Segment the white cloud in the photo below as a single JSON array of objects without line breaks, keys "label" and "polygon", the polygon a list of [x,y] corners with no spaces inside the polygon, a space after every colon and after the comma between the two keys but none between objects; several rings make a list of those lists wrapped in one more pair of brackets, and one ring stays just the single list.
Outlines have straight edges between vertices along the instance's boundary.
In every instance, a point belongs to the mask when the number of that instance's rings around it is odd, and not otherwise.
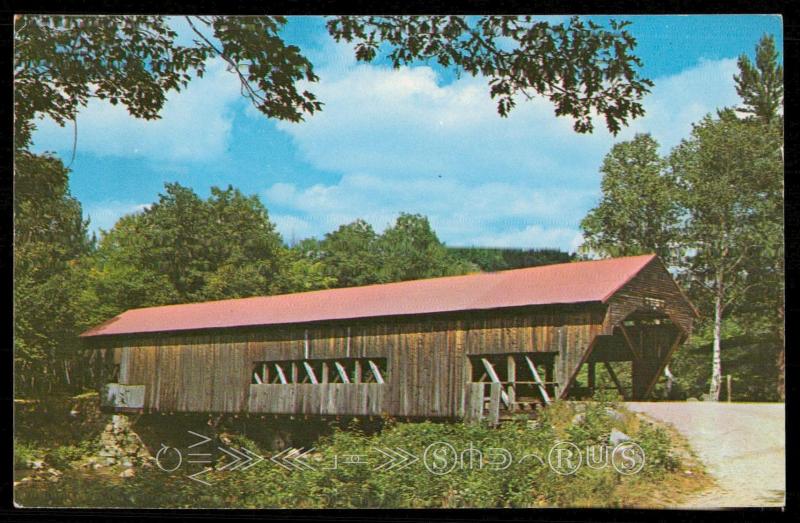
[{"label": "white cloud", "polygon": [[116,200],[107,200],[84,206],[84,216],[90,219],[89,227],[91,231],[99,234],[101,230],[109,231],[122,216],[142,211],[148,208],[149,204],[136,203]]},{"label": "white cloud", "polygon": [[542,247],[556,247],[573,252],[582,244],[582,236],[579,230],[572,228],[544,228],[537,225],[531,225],[524,228],[503,233],[480,236],[476,238],[475,245],[493,247],[527,247],[531,246]]},{"label": "white cloud", "polygon": [[655,79],[654,91],[644,99],[646,114],[617,137],[611,136],[598,118],[594,135],[576,135],[570,119],[554,117],[552,105],[542,98],[519,103],[507,120],[498,116],[484,79],[464,78],[445,85],[438,81],[435,71],[426,66],[394,70],[340,61],[336,69],[323,69],[314,90],[325,103],[324,111],[300,124],[278,123],[278,127],[290,135],[306,160],[317,168],[341,174],[339,182],[301,187],[284,183],[274,184],[263,193],[268,205],[279,205],[286,216],[299,216],[316,236],[361,216],[380,230],[401,211],[426,213],[441,238],[452,245],[556,246],[573,251],[581,242],[578,223],[599,196],[599,165],[613,143],[632,138],[636,132],[650,132],[659,140],[665,153],[690,133],[692,123],[719,107],[737,103],[732,77],[736,69],[735,60],[706,61],[677,75]]},{"label": "white cloud", "polygon": [[684,138],[688,138],[692,127],[692,123],[697,122],[707,114],[712,113],[718,108],[733,106],[740,104],[732,77],[739,71],[734,58],[715,61],[701,61],[696,67],[685,70],[676,75],[654,79],[655,85],[651,93],[644,101],[646,112],[644,117],[633,121],[630,126],[622,131],[617,140],[631,139],[636,132],[651,132],[662,146],[662,152],[666,153]]},{"label": "white cloud", "polygon": [[[233,118],[231,104],[241,99],[238,80],[226,70],[222,59],[210,60],[204,78],[194,78],[183,92],[170,92],[158,120],[145,120],[132,117],[122,105],[113,105],[106,101],[94,99],[77,115],[79,151],[87,151],[99,156],[136,157],[168,162],[207,161],[219,157],[225,153],[231,133]],[[33,137],[36,150],[70,151],[73,143],[73,130],[71,125],[62,128],[51,120],[46,119],[37,123],[38,128]]]},{"label": "white cloud", "polygon": [[488,245],[525,247],[552,246],[571,248],[578,224],[569,216],[580,216],[595,196],[595,192],[554,188],[534,189],[505,182],[486,182],[473,185],[456,179],[413,177],[387,179],[372,175],[344,175],[336,184],[318,184],[303,188],[287,183],[275,183],[261,194],[269,208],[291,209],[291,212],[272,216],[287,240],[291,231],[296,238],[305,234],[319,237],[343,224],[359,218],[365,219],[380,231],[392,223],[400,212],[420,213],[426,215],[440,238],[452,245]]},{"label": "white cloud", "polygon": [[507,118],[499,118],[484,79],[464,78],[446,85],[438,85],[435,71],[426,66],[393,70],[361,65],[349,67],[344,74],[321,73],[321,82],[313,88],[325,105],[322,112],[300,124],[279,123],[278,127],[290,134],[304,156],[318,168],[346,173],[365,172],[397,176],[418,175],[441,175],[476,180],[486,180],[489,173],[498,178],[538,177],[540,181],[557,176],[561,171],[558,160],[567,140],[591,147],[591,137],[574,136],[569,119],[553,117],[551,106],[542,99],[522,104]]}]

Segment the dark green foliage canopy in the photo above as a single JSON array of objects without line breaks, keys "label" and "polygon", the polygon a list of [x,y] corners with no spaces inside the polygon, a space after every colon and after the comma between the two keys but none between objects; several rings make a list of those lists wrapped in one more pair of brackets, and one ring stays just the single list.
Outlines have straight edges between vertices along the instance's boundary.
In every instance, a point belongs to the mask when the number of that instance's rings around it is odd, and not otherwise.
[{"label": "dark green foliage canopy", "polygon": [[426,217],[418,214],[401,213],[394,224],[378,235],[369,223],[360,219],[344,225],[329,233],[320,241],[308,239],[293,247],[292,251],[299,252],[305,259],[320,261],[326,276],[334,282],[331,286],[346,287],[468,273],[478,271],[479,267],[467,260],[456,256],[439,240]]},{"label": "dark green foliage canopy", "polygon": [[489,78],[491,98],[497,99],[499,115],[505,116],[515,105],[515,96],[522,95],[529,99],[538,94],[549,99],[556,107],[555,114],[573,117],[575,132],[593,131],[592,112],[604,116],[608,130],[616,134],[628,120],[644,114],[640,100],[652,83],[637,74],[642,62],[633,54],[637,40],[625,29],[630,23],[611,20],[609,29],[575,16],[565,23],[554,24],[527,16],[481,16],[473,23],[463,16],[366,16],[362,17],[335,17],[328,22],[328,29],[337,41],[356,42],[356,58],[369,62],[385,49],[393,66],[407,65],[419,60],[433,60],[442,66]]},{"label": "dark green foliage canopy", "polygon": [[318,245],[318,252],[328,275],[334,278],[339,286],[348,287],[378,283],[380,279],[381,260],[378,245],[379,236],[375,232],[370,224],[362,220],[357,220],[351,223],[342,225],[335,231],[328,233]]},{"label": "dark green foliage canopy", "polygon": [[469,247],[447,247],[448,252],[456,258],[475,265],[483,271],[491,272],[559,263],[564,263],[574,260],[574,255],[555,249],[525,249],[503,248]]},{"label": "dark green foliage canopy", "polygon": [[401,213],[393,226],[385,230],[380,239],[378,245],[382,260],[380,276],[382,282],[401,281],[459,274],[475,271],[475,267],[451,257],[433,230],[427,218],[418,214]]},{"label": "dark green foliage canopy", "polygon": [[257,196],[246,196],[230,186],[224,190],[213,187],[209,199],[203,200],[189,188],[174,183],[166,185],[166,189],[157,202],[141,213],[124,217],[101,239],[95,256],[98,282],[132,273],[140,275],[129,282],[139,281],[143,285],[138,293],[129,289],[120,297],[128,297],[119,305],[120,311],[133,307],[174,302],[188,302],[269,294],[279,289],[279,273],[281,268],[283,243]]},{"label": "dark green foliage canopy", "polygon": [[[240,81],[242,93],[265,116],[294,122],[323,108],[312,92],[298,88],[298,81],[316,82],[313,66],[297,46],[287,44],[281,34],[288,20],[281,16],[186,16],[194,37],[192,44],[182,44],[166,16],[58,16],[24,15],[15,19],[15,138],[17,150],[28,148],[36,117],[48,116],[60,124],[74,120],[79,109],[93,97],[123,104],[134,117],[156,119],[169,92],[185,88],[193,75],[203,76],[208,58],[221,57]],[[395,67],[418,60],[434,59],[443,66],[489,78],[491,96],[498,99],[498,111],[504,117],[514,105],[516,94],[545,96],[556,105],[556,114],[573,117],[577,132],[591,132],[593,112],[604,117],[608,128],[615,134],[628,120],[644,114],[640,101],[652,83],[638,75],[639,60],[633,53],[637,41],[625,30],[626,22],[611,22],[609,29],[574,17],[565,25],[512,16],[484,16],[473,22],[462,16],[370,17],[334,16],[329,19],[328,30],[335,39],[355,43],[356,58],[370,62],[384,49]],[[515,42],[509,51],[500,40]]]},{"label": "dark green foliage canopy", "polygon": [[62,126],[67,120],[74,120],[79,109],[91,98],[107,99],[113,104],[122,103],[134,117],[157,119],[168,92],[185,88],[193,75],[203,76],[207,58],[219,56],[226,60],[242,82],[243,93],[267,116],[292,121],[300,120],[304,113],[312,113],[322,107],[310,92],[297,92],[294,82],[301,80],[316,81],[311,63],[300,54],[299,48],[285,44],[279,33],[287,21],[284,17],[191,17],[190,21],[197,37],[191,45],[179,45],[176,33],[164,16],[51,16],[29,15],[16,19],[15,70],[14,74],[15,90],[16,148],[27,148],[34,128],[33,118],[47,115]]},{"label": "dark green foliage canopy", "polygon": [[79,202],[70,194],[68,186],[68,172],[59,159],[49,156],[38,156],[23,152],[17,155],[15,165],[14,217],[15,227],[14,256],[14,346],[16,389],[23,391],[48,391],[57,380],[70,380],[69,372],[63,364],[65,355],[74,350],[77,344],[76,336],[80,327],[80,314],[72,305],[75,296],[79,294],[81,282],[79,274],[80,258],[89,252],[91,244],[87,236],[87,222],[83,220]]}]

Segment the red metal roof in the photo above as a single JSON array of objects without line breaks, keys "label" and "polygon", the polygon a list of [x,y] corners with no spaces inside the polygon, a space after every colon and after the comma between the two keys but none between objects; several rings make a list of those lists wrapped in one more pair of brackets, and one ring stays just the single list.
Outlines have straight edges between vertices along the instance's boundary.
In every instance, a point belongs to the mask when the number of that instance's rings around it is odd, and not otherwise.
[{"label": "red metal roof", "polygon": [[320,321],[492,309],[518,306],[604,302],[654,259],[655,254],[629,257],[559,264],[489,273],[484,273],[280,295],[154,307],[129,310],[83,333],[81,337],[300,323]]}]

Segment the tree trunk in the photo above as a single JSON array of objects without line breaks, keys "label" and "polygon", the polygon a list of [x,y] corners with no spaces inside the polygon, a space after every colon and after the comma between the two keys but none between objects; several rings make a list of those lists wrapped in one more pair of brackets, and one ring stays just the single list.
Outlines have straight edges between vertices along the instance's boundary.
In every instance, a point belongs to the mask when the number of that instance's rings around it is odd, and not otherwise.
[{"label": "tree trunk", "polygon": [[721,282],[718,283],[715,301],[713,337],[712,366],[712,374],[709,394],[712,401],[719,401],[722,375],[721,364],[721,332],[723,305],[723,294]]},{"label": "tree trunk", "polygon": [[671,399],[672,395],[672,390],[674,382],[674,376],[671,372],[667,364],[664,368],[664,374],[666,378],[666,384],[665,388],[666,398],[664,399]]}]

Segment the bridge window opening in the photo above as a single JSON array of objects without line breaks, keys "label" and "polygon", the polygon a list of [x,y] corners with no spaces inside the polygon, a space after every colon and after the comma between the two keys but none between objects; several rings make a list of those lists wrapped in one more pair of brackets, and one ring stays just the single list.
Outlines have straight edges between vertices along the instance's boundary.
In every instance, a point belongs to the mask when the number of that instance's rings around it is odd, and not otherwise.
[{"label": "bridge window opening", "polygon": [[311,359],[255,362],[251,378],[251,384],[290,384],[299,383],[314,384],[337,383],[373,383],[384,384],[387,377],[387,358],[340,358],[338,359]]},{"label": "bridge window opening", "polygon": [[469,357],[470,377],[470,382],[485,384],[484,390],[487,395],[488,385],[494,383],[500,384],[502,388],[501,397],[504,408],[510,411],[518,411],[532,408],[532,404],[543,403],[549,403],[557,394],[557,384],[554,379],[554,371],[555,353],[529,353],[510,353],[477,355]]}]

